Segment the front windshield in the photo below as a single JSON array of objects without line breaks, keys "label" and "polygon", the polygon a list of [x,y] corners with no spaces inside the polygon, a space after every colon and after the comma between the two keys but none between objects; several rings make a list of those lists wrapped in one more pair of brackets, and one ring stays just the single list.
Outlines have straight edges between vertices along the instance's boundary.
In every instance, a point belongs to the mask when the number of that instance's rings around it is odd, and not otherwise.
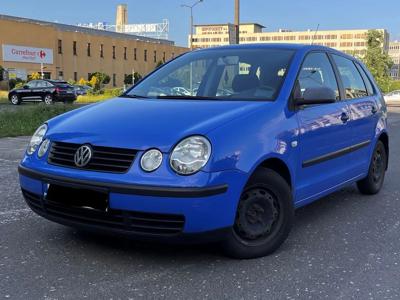
[{"label": "front windshield", "polygon": [[278,94],[293,55],[294,51],[290,50],[274,49],[214,49],[195,51],[184,55],[165,65],[132,88],[123,96],[143,98],[176,99],[211,99],[216,100],[220,99],[247,100],[274,100]]}]

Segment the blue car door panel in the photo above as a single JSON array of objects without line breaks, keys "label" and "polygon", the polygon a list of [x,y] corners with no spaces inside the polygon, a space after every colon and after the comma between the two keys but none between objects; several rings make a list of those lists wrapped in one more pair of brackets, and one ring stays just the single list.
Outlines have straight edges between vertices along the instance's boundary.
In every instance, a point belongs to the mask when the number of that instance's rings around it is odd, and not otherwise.
[{"label": "blue car door panel", "polygon": [[371,152],[371,144],[375,135],[375,131],[379,118],[377,105],[375,96],[371,92],[372,87],[368,83],[361,72],[364,72],[361,68],[356,66],[354,62],[344,57],[337,55],[332,55],[338,69],[342,82],[345,93],[346,100],[348,104],[350,111],[352,117],[348,125],[351,130],[354,149],[350,162],[353,176],[367,173]]},{"label": "blue car door panel", "polygon": [[296,198],[298,202],[303,202],[351,179],[351,175],[349,171],[350,152],[352,144],[352,134],[349,127],[349,123],[351,116],[347,103],[340,100],[339,86],[331,63],[326,53],[320,52],[315,52],[308,55],[304,61],[298,77],[298,93],[303,94],[308,88],[319,87],[327,87],[335,91],[337,98],[337,102],[333,103],[302,107],[298,110],[297,114],[300,130],[299,140],[300,144],[300,158],[298,162],[296,179],[297,183]]}]

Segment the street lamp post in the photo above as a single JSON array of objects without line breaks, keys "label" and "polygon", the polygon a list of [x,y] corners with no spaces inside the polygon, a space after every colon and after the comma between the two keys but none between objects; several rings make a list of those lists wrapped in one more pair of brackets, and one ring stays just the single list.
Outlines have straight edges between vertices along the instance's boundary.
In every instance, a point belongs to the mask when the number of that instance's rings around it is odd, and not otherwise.
[{"label": "street lamp post", "polygon": [[199,0],[194,3],[195,4],[190,5],[182,4],[181,7],[188,8],[190,9],[190,46],[191,52],[193,49],[193,25],[194,27],[193,20],[193,8],[200,3],[204,1],[203,0]]}]

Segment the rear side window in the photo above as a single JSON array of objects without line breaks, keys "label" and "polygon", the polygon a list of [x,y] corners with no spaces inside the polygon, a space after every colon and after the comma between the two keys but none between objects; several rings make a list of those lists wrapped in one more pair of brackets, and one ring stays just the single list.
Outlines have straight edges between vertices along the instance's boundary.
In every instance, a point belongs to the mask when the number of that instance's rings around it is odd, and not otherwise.
[{"label": "rear side window", "polygon": [[362,98],[368,96],[367,90],[363,80],[353,61],[338,55],[332,55],[333,58],[338,68],[341,78],[345,91],[345,95],[346,99]]},{"label": "rear side window", "polygon": [[369,95],[373,95],[375,94],[374,89],[372,85],[369,77],[361,66],[357,63],[356,62],[356,66],[359,71],[360,72],[362,76]]},{"label": "rear side window", "polygon": [[339,91],[338,86],[332,66],[326,54],[324,53],[315,52],[308,54],[303,63],[300,73],[298,77],[298,86],[295,91],[296,95],[294,96],[301,98],[306,90],[310,88],[326,87],[332,89],[335,93],[338,100],[339,98]]}]

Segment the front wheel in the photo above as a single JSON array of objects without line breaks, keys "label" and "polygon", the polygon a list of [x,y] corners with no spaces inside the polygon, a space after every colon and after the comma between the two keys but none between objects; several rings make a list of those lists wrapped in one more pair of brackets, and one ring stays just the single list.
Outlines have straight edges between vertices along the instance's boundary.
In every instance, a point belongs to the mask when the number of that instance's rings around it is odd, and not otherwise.
[{"label": "front wheel", "polygon": [[386,149],[384,145],[381,141],[378,141],[375,147],[371,160],[367,177],[357,182],[357,186],[359,190],[362,194],[372,195],[379,192],[383,184],[388,161],[387,158],[387,154]]},{"label": "front wheel", "polygon": [[53,104],[53,96],[50,94],[46,94],[43,99],[43,100],[46,105],[50,105]]},{"label": "front wheel", "polygon": [[15,105],[19,105],[21,102],[21,100],[18,94],[13,94],[10,96],[10,100],[11,104]]},{"label": "front wheel", "polygon": [[225,253],[231,257],[243,259],[254,258],[264,256],[272,253],[285,241],[291,229],[294,218],[294,211],[291,190],[287,182],[275,171],[268,169],[259,169],[250,179],[243,191],[238,206],[234,225],[226,240],[222,244]]}]

